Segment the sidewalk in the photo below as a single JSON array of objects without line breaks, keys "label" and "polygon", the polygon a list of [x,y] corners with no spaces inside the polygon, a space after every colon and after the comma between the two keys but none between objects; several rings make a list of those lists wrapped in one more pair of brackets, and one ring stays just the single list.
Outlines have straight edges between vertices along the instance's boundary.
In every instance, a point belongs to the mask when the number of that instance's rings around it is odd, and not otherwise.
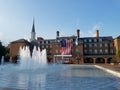
[{"label": "sidewalk", "polygon": [[110,69],[114,71],[116,71],[120,73],[120,65],[119,64],[117,65],[103,64],[98,64],[98,65],[108,69]]}]

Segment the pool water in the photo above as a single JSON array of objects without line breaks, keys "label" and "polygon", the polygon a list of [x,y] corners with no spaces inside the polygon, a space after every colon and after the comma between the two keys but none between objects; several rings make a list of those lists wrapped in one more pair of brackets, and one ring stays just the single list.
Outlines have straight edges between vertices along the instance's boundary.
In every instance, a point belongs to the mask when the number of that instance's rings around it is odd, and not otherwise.
[{"label": "pool water", "polygon": [[120,90],[120,78],[118,78],[106,72],[95,67],[91,65],[56,65],[54,66],[49,66],[48,68],[44,68],[35,70],[21,70],[11,69],[13,70],[6,69],[4,71],[4,68],[0,70],[0,88],[2,88],[4,90],[5,88],[9,88],[11,90],[18,90],[16,89],[25,90]]}]

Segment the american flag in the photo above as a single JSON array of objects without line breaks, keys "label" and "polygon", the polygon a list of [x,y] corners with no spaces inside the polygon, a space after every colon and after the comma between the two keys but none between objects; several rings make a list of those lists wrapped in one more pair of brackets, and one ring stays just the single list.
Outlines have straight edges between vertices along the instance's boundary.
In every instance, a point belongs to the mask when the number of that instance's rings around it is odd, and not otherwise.
[{"label": "american flag", "polygon": [[63,40],[65,39],[61,40],[61,49],[60,52],[61,50],[61,55],[71,55],[72,44],[72,40]]}]

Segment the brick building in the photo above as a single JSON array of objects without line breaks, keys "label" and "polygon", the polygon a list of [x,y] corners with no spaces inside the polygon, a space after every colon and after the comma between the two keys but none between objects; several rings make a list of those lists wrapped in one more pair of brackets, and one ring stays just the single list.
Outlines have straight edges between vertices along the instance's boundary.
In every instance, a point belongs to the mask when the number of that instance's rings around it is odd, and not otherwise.
[{"label": "brick building", "polygon": [[[45,48],[46,48],[48,52],[48,56],[50,57],[50,61],[53,62],[54,58],[54,55],[60,55],[60,53],[61,45],[59,41],[63,40],[61,39],[69,40],[71,39],[73,41],[72,46],[72,57],[71,57],[73,61],[73,63],[82,63],[80,64],[87,63],[110,63],[113,57],[114,55],[115,57],[114,41],[112,37],[110,36],[99,36],[99,32],[100,31],[96,30],[96,37],[80,37],[80,30],[77,30],[77,35],[75,36],[65,36],[60,37],[59,35],[59,31],[56,32],[56,39],[51,39],[53,40],[49,39],[45,40],[43,38],[40,42],[40,44],[39,44],[42,49]],[[76,42],[78,43],[76,46]]]},{"label": "brick building", "polygon": [[19,55],[19,51],[20,47],[26,46],[30,46],[30,44],[27,40],[23,39],[19,39],[19,40],[14,41],[10,43],[8,47],[10,48],[10,56],[13,57]]},{"label": "brick building", "polygon": [[37,37],[37,41],[36,39],[35,32],[34,20],[33,23],[31,35],[30,41],[24,40],[23,39],[21,40],[14,41],[10,43],[10,55],[13,56],[19,53],[19,49],[18,49],[22,44],[23,46],[28,45],[33,48],[34,46],[38,46],[42,49],[46,48],[47,52],[48,63],[49,62],[53,63],[56,55],[61,55],[61,45],[60,41],[64,39],[65,40],[72,40],[72,44],[71,57],[65,59],[72,61],[72,63],[79,63],[77,64],[90,63],[94,64],[97,63],[110,63],[112,59],[115,55],[114,38],[113,40],[112,36],[99,36],[99,30],[96,30],[96,37],[80,37],[80,31],[78,28],[76,35],[68,36],[60,36],[60,32],[58,30],[56,33],[56,38],[54,39],[45,39],[41,37]]}]

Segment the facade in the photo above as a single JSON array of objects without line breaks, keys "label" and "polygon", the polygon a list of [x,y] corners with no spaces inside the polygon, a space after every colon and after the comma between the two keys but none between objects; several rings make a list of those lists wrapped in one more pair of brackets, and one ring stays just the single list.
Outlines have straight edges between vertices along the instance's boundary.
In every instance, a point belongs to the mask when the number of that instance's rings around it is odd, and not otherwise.
[{"label": "facade", "polygon": [[[40,47],[41,51],[42,49],[46,49],[47,51],[47,56],[48,62],[52,63],[55,62],[55,59],[62,59],[62,63],[65,63],[67,59],[67,63],[71,63],[80,64],[89,63],[93,64],[98,63],[110,63],[112,59],[115,55],[116,51],[115,53],[114,41],[115,43],[115,45],[119,46],[112,37],[113,36],[99,36],[99,30],[96,30],[96,37],[80,37],[80,32],[79,28],[76,35],[68,36],[60,36],[60,32],[58,30],[56,33],[56,38],[54,39],[45,39],[41,37],[37,37],[37,39],[36,40],[35,33],[36,35],[35,31],[34,20],[33,23],[31,35],[30,42],[26,40],[23,39],[21,40],[14,41],[10,43],[10,55],[13,56],[18,55],[19,49],[19,48],[21,45],[24,46],[28,45],[32,50],[34,46],[36,46]],[[61,55],[61,49],[62,47],[61,42],[62,40],[66,40],[64,41],[70,40],[72,41],[72,45],[70,53],[71,56],[69,57],[67,57],[66,55]],[[57,56],[66,56],[66,57],[64,59],[60,57],[55,57]]]},{"label": "facade", "polygon": [[20,47],[26,46],[30,46],[30,44],[27,40],[23,39],[19,39],[19,40],[14,41],[10,43],[8,47],[10,48],[10,56],[13,57],[18,56],[19,55],[19,51]]},{"label": "facade", "polygon": [[111,37],[89,37],[87,38],[81,38],[83,41],[83,51],[84,55],[83,53],[84,57],[84,63],[110,63],[112,59],[113,56],[115,55],[114,46],[113,38]]},{"label": "facade", "polygon": [[[80,64],[87,63],[94,63],[92,64],[99,63],[110,63],[112,59],[115,55],[114,42],[113,38],[110,36],[99,37],[99,30],[96,30],[96,37],[83,37],[85,38],[80,37],[80,30],[77,30],[77,35],[75,36],[65,36],[60,37],[59,32],[58,30],[56,33],[56,39],[46,39],[48,40],[41,39],[40,43],[39,44],[41,48],[42,49],[46,48],[48,53],[47,52],[48,56],[48,60],[51,62],[54,62],[54,55],[60,55],[61,45],[60,41],[64,39],[65,40],[72,40],[72,48],[71,55],[72,55],[71,59],[74,60],[71,62]],[[77,41],[77,46],[76,44]]]},{"label": "facade", "polygon": [[118,36],[118,37],[114,39],[114,43],[115,51],[117,56],[117,60],[119,61],[116,62],[120,62],[120,56],[119,58],[117,54],[119,54],[120,52],[120,36]]}]

